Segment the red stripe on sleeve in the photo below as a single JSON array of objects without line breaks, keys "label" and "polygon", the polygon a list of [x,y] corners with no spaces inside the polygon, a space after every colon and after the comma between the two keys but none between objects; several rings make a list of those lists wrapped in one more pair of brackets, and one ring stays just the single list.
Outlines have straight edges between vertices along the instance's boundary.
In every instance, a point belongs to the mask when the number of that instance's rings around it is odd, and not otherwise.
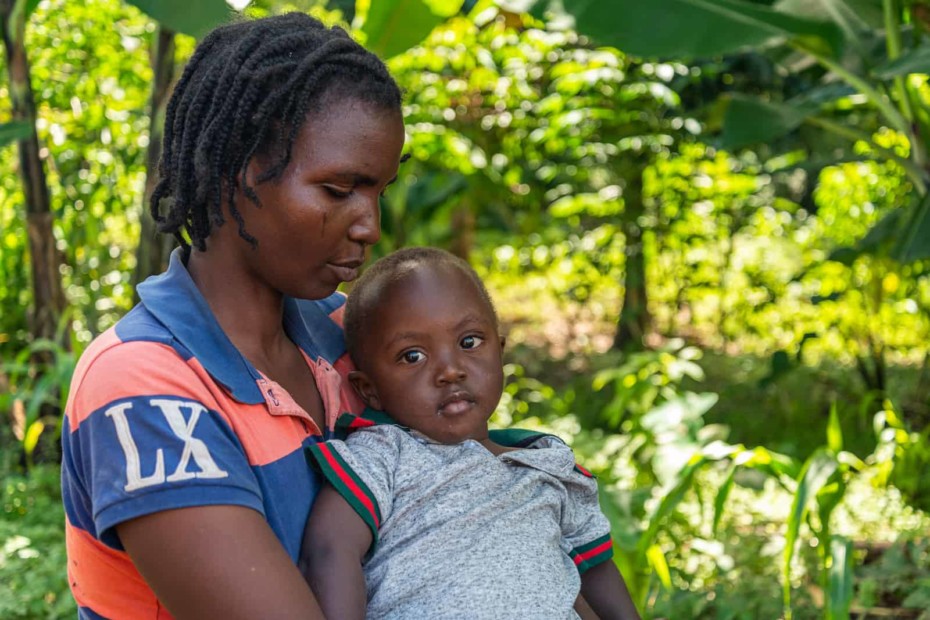
[{"label": "red stripe on sleeve", "polygon": [[612,540],[607,540],[607,541],[598,546],[593,548],[582,554],[577,555],[572,559],[576,565],[579,565],[585,561],[606,551],[612,547]]},{"label": "red stripe on sleeve", "polygon": [[343,483],[354,494],[370,513],[372,517],[376,527],[380,528],[380,523],[375,508],[370,499],[356,484],[334,456],[331,451],[331,447],[325,443],[318,444],[319,452],[323,455],[327,462]]}]

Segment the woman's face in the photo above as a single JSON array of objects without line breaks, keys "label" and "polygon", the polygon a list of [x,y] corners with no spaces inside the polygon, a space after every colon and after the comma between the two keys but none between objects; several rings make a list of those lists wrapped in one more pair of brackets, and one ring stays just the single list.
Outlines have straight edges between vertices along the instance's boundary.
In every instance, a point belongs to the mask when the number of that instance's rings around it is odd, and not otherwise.
[{"label": "woman's face", "polygon": [[256,185],[254,181],[264,168],[261,156],[253,159],[248,170],[248,179],[260,199],[261,209],[239,191],[236,205],[245,220],[246,230],[259,241],[255,249],[243,240],[240,256],[248,273],[276,290],[289,296],[307,299],[320,299],[332,294],[340,283],[355,279],[365,258],[365,248],[380,239],[380,194],[396,179],[404,138],[404,128],[400,111],[386,109],[359,100],[348,100],[310,113],[294,143],[290,163],[279,178]]}]

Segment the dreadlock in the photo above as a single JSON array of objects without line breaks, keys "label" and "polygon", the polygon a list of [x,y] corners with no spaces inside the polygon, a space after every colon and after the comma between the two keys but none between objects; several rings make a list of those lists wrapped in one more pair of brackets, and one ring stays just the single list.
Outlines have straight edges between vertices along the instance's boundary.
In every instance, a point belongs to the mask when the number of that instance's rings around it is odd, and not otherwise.
[{"label": "dreadlock", "polygon": [[343,324],[347,350],[357,367],[363,361],[359,355],[364,325],[373,323],[384,292],[403,279],[418,267],[424,265],[437,266],[446,266],[464,273],[474,284],[497,322],[497,314],[494,304],[484,284],[473,268],[464,260],[442,249],[427,247],[408,247],[394,252],[378,260],[369,267],[355,283],[346,303],[343,319]]},{"label": "dreadlock", "polygon": [[[271,163],[256,179],[256,184],[279,178],[290,161],[293,144],[310,112],[318,112],[335,99],[353,99],[391,110],[401,109],[400,90],[382,62],[337,27],[328,28],[315,19],[299,12],[284,15],[228,24],[213,30],[198,46],[176,86],[166,109],[164,146],[159,169],[159,179],[152,195],[150,209],[160,232],[173,234],[187,253],[192,245],[202,251],[210,231],[224,223],[222,206],[223,190],[232,217],[237,221],[239,235],[254,246],[258,241],[245,230],[244,220],[233,200],[238,188],[258,207],[261,201],[243,175],[253,157],[268,155]],[[241,173],[242,185],[236,179]]]}]

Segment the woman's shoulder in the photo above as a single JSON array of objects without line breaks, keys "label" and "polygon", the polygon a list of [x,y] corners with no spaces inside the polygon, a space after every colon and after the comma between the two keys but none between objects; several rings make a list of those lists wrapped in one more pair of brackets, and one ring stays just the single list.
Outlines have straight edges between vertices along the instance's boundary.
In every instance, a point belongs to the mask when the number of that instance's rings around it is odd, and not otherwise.
[{"label": "woman's shoulder", "polygon": [[121,331],[122,321],[93,340],[80,357],[72,377],[66,411],[70,414],[72,425],[85,415],[108,404],[147,394],[174,394],[207,403],[213,399],[195,359],[164,330],[153,329],[147,338],[137,330]]}]

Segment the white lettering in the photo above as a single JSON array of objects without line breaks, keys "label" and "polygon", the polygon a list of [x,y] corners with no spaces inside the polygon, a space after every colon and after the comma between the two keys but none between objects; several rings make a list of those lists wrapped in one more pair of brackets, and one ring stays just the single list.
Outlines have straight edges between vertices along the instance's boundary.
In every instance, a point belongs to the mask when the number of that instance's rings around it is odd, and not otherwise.
[{"label": "white lettering", "polygon": [[[201,414],[207,410],[199,403],[188,401],[180,401],[164,399],[151,399],[150,404],[159,408],[162,412],[176,436],[184,442],[184,446],[181,458],[175,471],[165,479],[169,482],[173,482],[197,478],[226,478],[229,474],[218,467],[204,442],[193,437],[193,432]],[[187,470],[187,466],[192,456],[201,471],[193,472]],[[191,409],[191,415],[189,420],[185,420],[181,410],[182,406]]]},{"label": "white lettering", "polygon": [[141,463],[138,448],[132,436],[126,416],[126,412],[132,407],[130,403],[126,403],[109,408],[105,413],[114,423],[118,439],[124,452],[127,463],[126,467],[127,483],[124,488],[127,493],[142,488],[163,483],[165,480],[163,451],[159,448],[156,452],[156,463],[155,470],[151,475],[143,477],[141,473]]}]

